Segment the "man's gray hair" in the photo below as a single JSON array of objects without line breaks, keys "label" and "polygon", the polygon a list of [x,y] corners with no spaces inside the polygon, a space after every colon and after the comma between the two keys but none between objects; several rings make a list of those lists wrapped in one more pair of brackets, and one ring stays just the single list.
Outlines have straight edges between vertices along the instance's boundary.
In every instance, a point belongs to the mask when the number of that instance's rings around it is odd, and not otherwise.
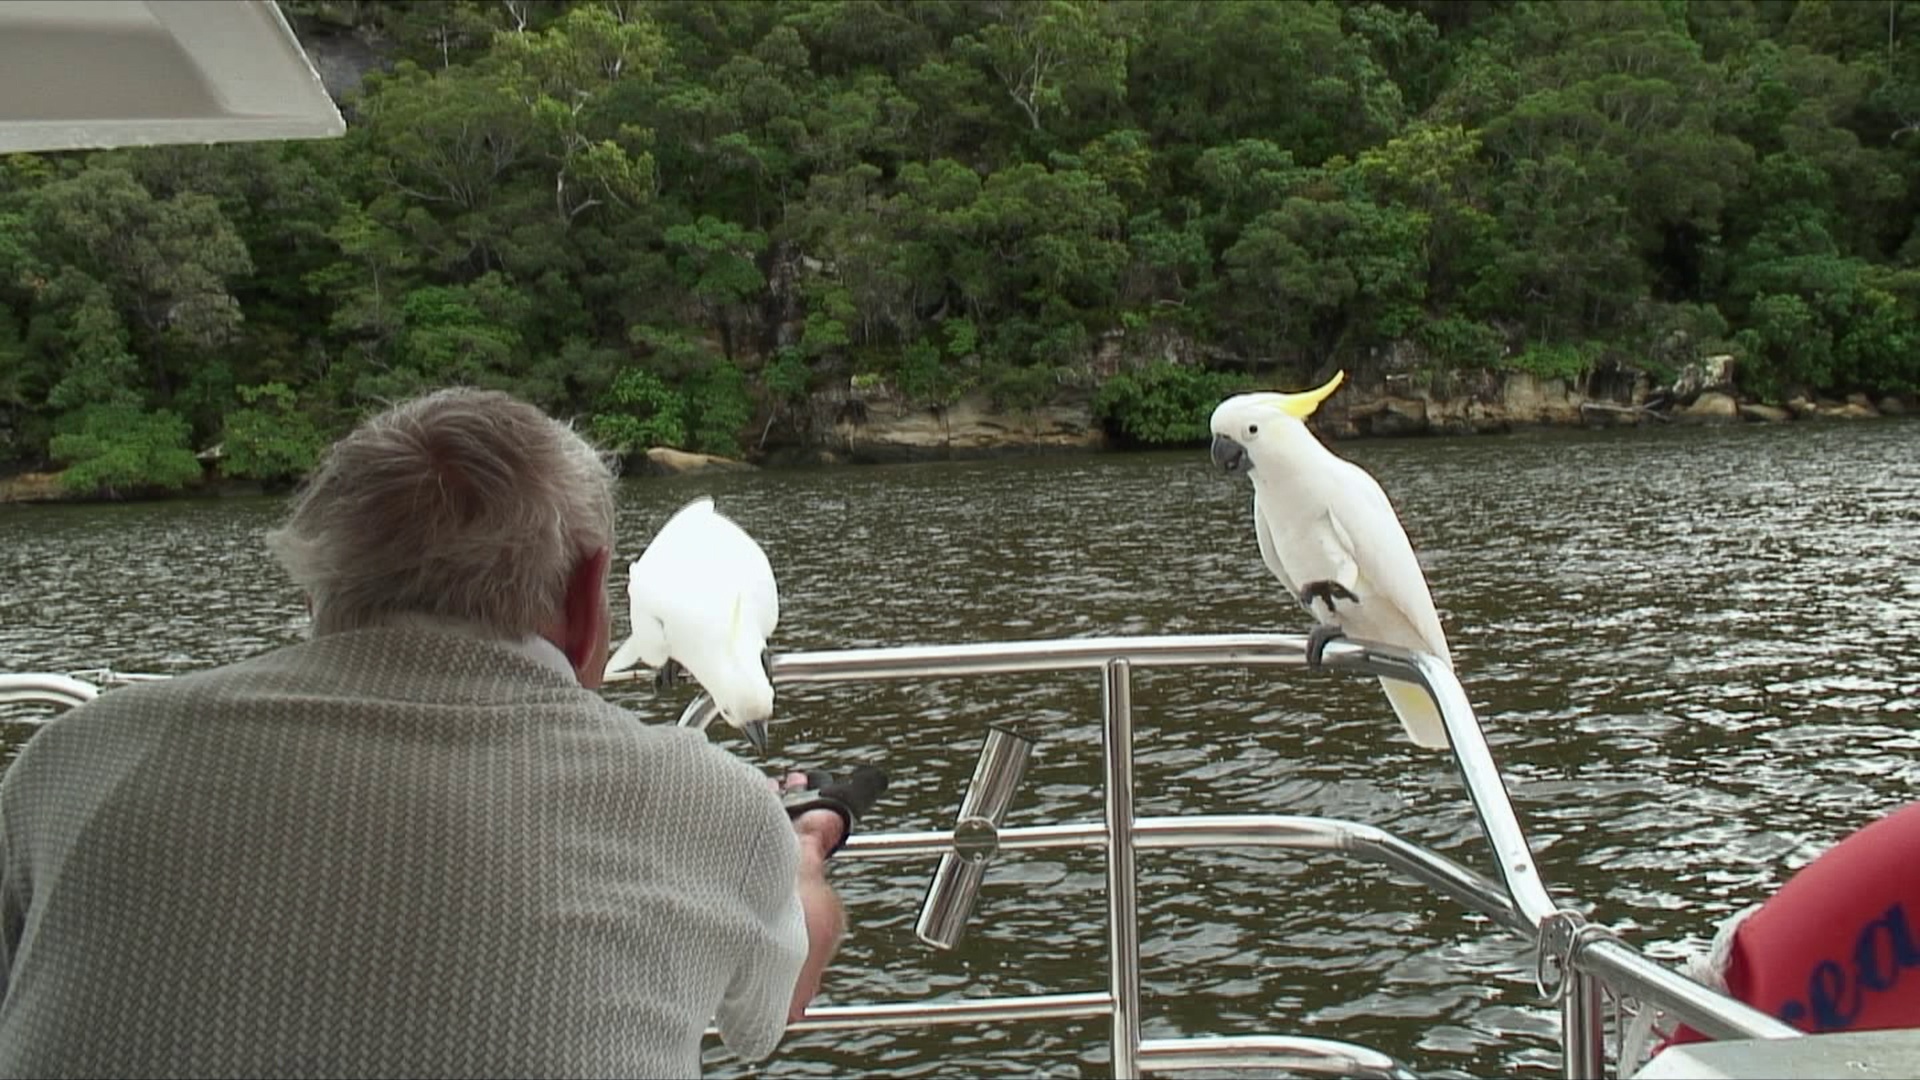
[{"label": "man's gray hair", "polygon": [[442,390],[397,405],[367,420],[331,448],[296,497],[286,522],[266,535],[269,549],[312,601],[315,635],[378,625],[398,615],[420,614],[468,620],[501,637],[516,638],[538,632],[563,610],[569,574],[588,553],[613,544],[613,475],[593,448],[570,428],[507,394],[462,388]]}]

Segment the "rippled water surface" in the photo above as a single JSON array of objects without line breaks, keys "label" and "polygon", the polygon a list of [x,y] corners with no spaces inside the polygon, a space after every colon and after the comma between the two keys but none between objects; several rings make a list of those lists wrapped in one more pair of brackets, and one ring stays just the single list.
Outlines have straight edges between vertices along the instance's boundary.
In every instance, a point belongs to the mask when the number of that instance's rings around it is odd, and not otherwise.
[{"label": "rippled water surface", "polygon": [[[1340,445],[1388,488],[1422,556],[1462,675],[1551,884],[1659,955],[1676,958],[1711,935],[1715,919],[1756,900],[1842,834],[1914,796],[1920,777],[1920,423],[1624,431]],[[622,490],[623,559],[688,498],[709,492],[767,548],[783,586],[782,650],[1122,634],[1305,629],[1258,560],[1247,490],[1190,453],[1046,458],[631,481]],[[1552,1016],[1535,1002],[1528,956],[1511,937],[1373,867],[1320,856],[1217,852],[1141,853],[1146,1035],[1286,1031],[1360,1041],[1440,1074],[1543,1073],[1557,1066]],[[0,507],[0,670],[186,671],[250,655],[299,636],[303,611],[258,544],[280,502],[240,499],[103,507]],[[1451,759],[1412,748],[1370,680],[1275,671],[1183,669],[1137,673],[1139,812],[1314,813],[1371,822],[1485,868]],[[1084,675],[782,690],[777,764],[880,759],[896,778],[871,827],[913,829],[949,826],[987,721],[1020,718],[1045,732],[1009,823],[1038,824],[1099,816],[1098,686]],[[836,872],[855,925],[828,986],[829,1002],[1099,989],[1105,984],[1103,863],[1092,855],[1007,857],[995,865],[962,948],[935,954],[911,934],[930,863],[851,863]],[[1105,1023],[1054,1022],[999,1030],[821,1033],[791,1039],[773,1063],[751,1071],[713,1051],[714,1075],[1097,1075],[1106,1068]],[[685,699],[627,687],[615,696],[656,719],[671,719]],[[32,728],[0,724],[15,746]]]}]

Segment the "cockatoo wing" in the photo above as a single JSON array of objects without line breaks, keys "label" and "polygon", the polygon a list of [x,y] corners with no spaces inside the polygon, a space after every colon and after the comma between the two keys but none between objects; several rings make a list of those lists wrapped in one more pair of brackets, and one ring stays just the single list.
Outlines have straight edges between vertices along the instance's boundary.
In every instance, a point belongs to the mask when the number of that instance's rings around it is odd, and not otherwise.
[{"label": "cockatoo wing", "polygon": [[[1347,552],[1357,572],[1349,588],[1360,598],[1358,603],[1341,603],[1338,622],[1349,636],[1432,653],[1451,665],[1450,653],[1419,562],[1388,499],[1372,478],[1354,466],[1359,479],[1350,488],[1353,495],[1339,510],[1329,512],[1329,532]],[[1408,736],[1416,745],[1433,749],[1445,749],[1449,742],[1438,709],[1424,690],[1413,684],[1381,677],[1380,684]]]},{"label": "cockatoo wing", "polygon": [[1343,625],[1351,635],[1430,652],[1451,664],[1450,652],[1424,574],[1404,528],[1383,490],[1366,471],[1343,461],[1350,473],[1343,490],[1347,497],[1329,509],[1330,532],[1356,568],[1356,580],[1347,586],[1362,600],[1350,613],[1343,611]]},{"label": "cockatoo wing", "polygon": [[605,670],[609,674],[626,671],[640,662],[655,668],[663,665],[668,657],[664,628],[659,620],[633,603],[630,587],[630,610],[631,630],[630,635],[611,656]]},{"label": "cockatoo wing", "polygon": [[1253,504],[1254,520],[1258,545],[1263,562],[1297,603],[1299,599],[1298,584],[1288,572],[1287,568],[1278,553],[1257,488]]},{"label": "cockatoo wing", "polygon": [[[1256,485],[1255,508],[1256,535],[1264,563],[1297,602],[1301,601],[1301,587],[1316,581],[1329,580],[1351,588],[1357,575],[1357,568],[1348,546],[1336,532],[1336,527],[1325,512],[1308,519],[1275,523],[1265,512],[1268,508]],[[1318,621],[1336,623],[1340,621],[1328,615],[1324,606],[1316,603],[1308,608]]]},{"label": "cockatoo wing", "polygon": [[742,531],[737,535],[747,543],[738,555],[741,572],[738,582],[743,616],[742,629],[758,642],[761,649],[777,627],[779,619],[779,599],[776,579],[763,549]]}]

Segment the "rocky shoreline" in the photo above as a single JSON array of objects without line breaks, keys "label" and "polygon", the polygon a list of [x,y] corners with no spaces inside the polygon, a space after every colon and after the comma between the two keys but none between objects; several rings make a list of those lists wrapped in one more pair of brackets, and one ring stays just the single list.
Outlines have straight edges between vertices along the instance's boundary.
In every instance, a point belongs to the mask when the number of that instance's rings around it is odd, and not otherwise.
[{"label": "rocky shoreline", "polygon": [[[1732,387],[1730,358],[1716,358],[1661,387],[1640,374],[1601,376],[1579,382],[1516,372],[1457,376],[1442,383],[1392,375],[1370,381],[1352,380],[1314,416],[1313,426],[1331,439],[1492,434],[1547,427],[1610,427],[1665,423],[1702,424],[1866,419],[1910,413],[1912,404],[1891,396],[1875,402],[1858,393],[1841,401],[1798,395],[1779,407],[1739,396]],[[987,457],[1001,454],[1112,449],[1112,442],[1093,413],[1091,397],[1016,414],[995,411],[984,395],[970,395],[943,409],[912,405],[884,392],[817,397],[814,403],[815,430],[830,433],[815,445],[773,454],[770,463],[873,463]]]},{"label": "rocky shoreline", "polygon": [[1741,396],[1725,382],[1687,387],[1684,381],[1671,387],[1650,387],[1644,378],[1636,378],[1625,392],[1598,392],[1567,381],[1516,372],[1461,392],[1405,391],[1386,384],[1350,395],[1344,404],[1328,403],[1316,418],[1325,432],[1334,437],[1495,434],[1536,427],[1609,427],[1663,423],[1706,424],[1868,419],[1909,413],[1910,404],[1892,396],[1875,401],[1856,393],[1841,401],[1799,394],[1780,407]]},{"label": "rocky shoreline", "polygon": [[[1480,373],[1439,382],[1398,375],[1352,380],[1314,416],[1313,425],[1330,439],[1498,434],[1534,428],[1840,421],[1909,415],[1915,403],[1891,396],[1875,401],[1859,393],[1840,401],[1801,394],[1779,407],[1740,396],[1732,387],[1730,358],[1715,358],[1685,373],[1672,385],[1655,386],[1642,374],[1597,376],[1578,381],[1548,378],[1520,372]],[[656,446],[626,461],[625,475],[665,476],[714,470],[752,470],[760,467],[895,463],[1116,448],[1094,412],[1090,392],[1025,412],[998,411],[984,394],[968,395],[943,408],[912,404],[881,387],[816,394],[809,409],[812,438],[802,445],[771,447],[750,462]],[[56,473],[29,472],[0,478],[0,503],[77,501],[59,490]],[[191,494],[257,494],[259,485],[211,480]]]}]

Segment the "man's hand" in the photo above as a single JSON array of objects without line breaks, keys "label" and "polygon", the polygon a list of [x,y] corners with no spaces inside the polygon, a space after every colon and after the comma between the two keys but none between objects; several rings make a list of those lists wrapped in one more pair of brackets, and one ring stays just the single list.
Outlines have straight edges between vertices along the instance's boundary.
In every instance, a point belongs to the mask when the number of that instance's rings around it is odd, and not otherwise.
[{"label": "man's hand", "polygon": [[843,783],[837,783],[824,774],[813,779],[801,772],[791,772],[781,782],[769,782],[784,796],[811,789],[814,779],[819,779],[827,805],[817,803],[792,815],[791,821],[800,848],[795,886],[805,913],[809,943],[808,957],[798,977],[789,1009],[788,1023],[799,1020],[818,990],[827,965],[835,954],[846,929],[845,910],[826,878],[827,861],[844,842],[855,818],[866,811],[887,785],[887,777],[877,769],[862,765]]},{"label": "man's hand", "polygon": [[[801,1020],[809,1003],[817,993],[827,966],[831,961],[846,930],[844,908],[825,877],[827,858],[843,837],[844,823],[839,813],[823,808],[803,813],[791,820],[800,849],[795,886],[804,910],[808,939],[808,955],[799,974],[789,1006],[787,1023]],[[769,784],[779,794],[806,789],[810,781],[804,773],[791,772],[782,780],[769,779]]]},{"label": "man's hand", "polygon": [[[845,838],[845,822],[838,813],[823,808],[805,812],[794,818],[792,823],[799,841],[803,869],[808,862],[823,863]],[[791,771],[783,780],[770,782],[778,793],[784,794],[808,789],[810,781],[805,773]]]},{"label": "man's hand", "polygon": [[801,864],[803,868],[811,862],[824,866],[830,854],[836,850],[845,836],[845,822],[838,813],[827,809],[815,809],[803,813],[792,822],[801,849]]},{"label": "man's hand", "polygon": [[[846,841],[859,819],[865,815],[889,786],[889,779],[885,772],[873,766],[862,764],[842,773],[819,770],[804,773],[789,773],[781,790],[788,812],[804,842],[819,847],[822,857],[832,857]],[[800,825],[801,821],[822,808],[840,817],[841,825],[837,830],[814,824]]]}]

